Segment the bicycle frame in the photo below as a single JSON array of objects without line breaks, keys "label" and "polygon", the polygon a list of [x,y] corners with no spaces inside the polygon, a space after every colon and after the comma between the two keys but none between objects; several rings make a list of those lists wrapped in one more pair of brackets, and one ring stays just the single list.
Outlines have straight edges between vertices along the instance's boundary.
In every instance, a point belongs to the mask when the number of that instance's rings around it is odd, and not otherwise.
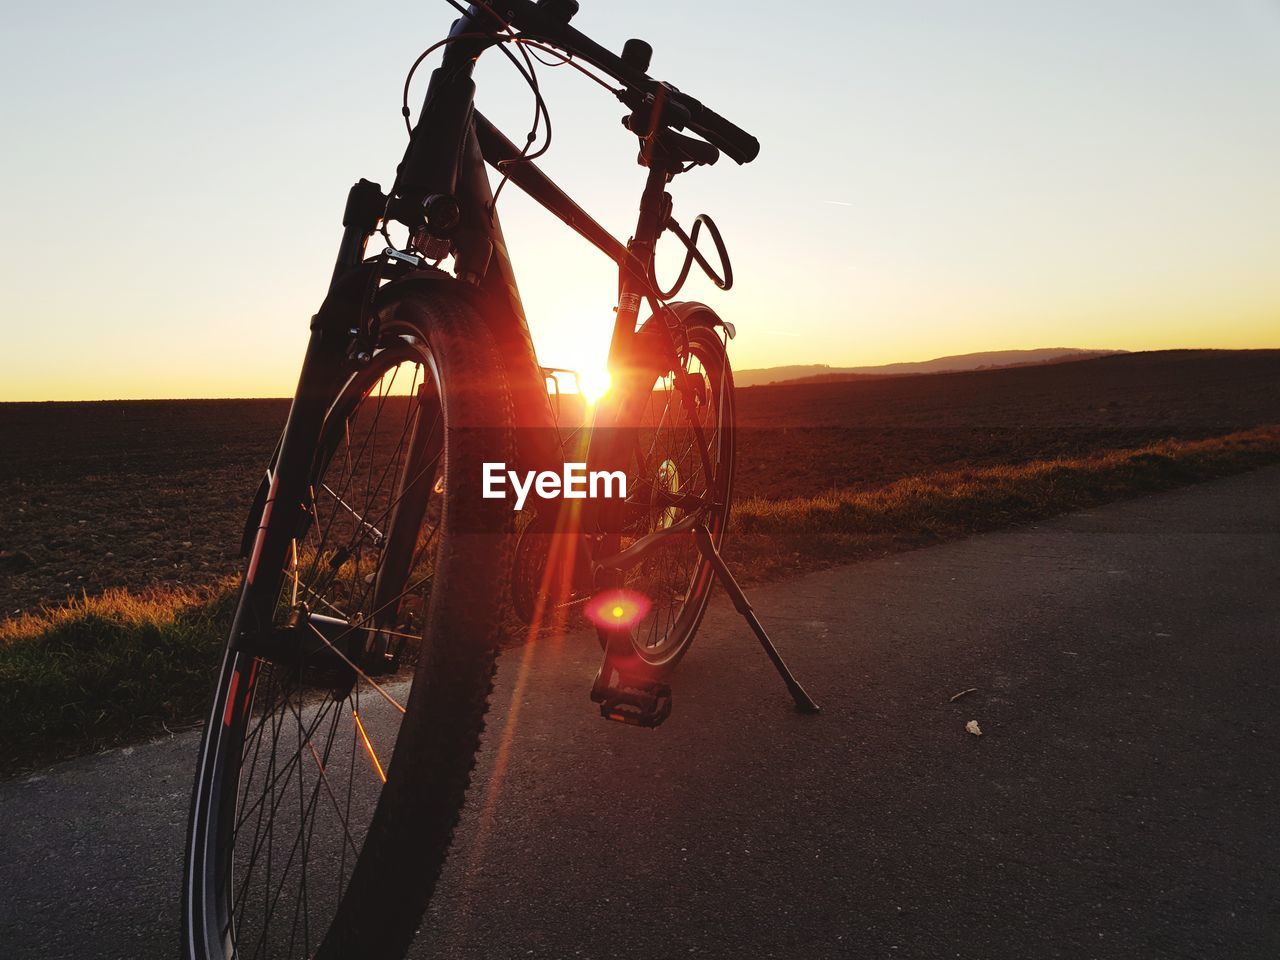
[{"label": "bicycle frame", "polygon": [[[331,400],[325,387],[362,355],[361,339],[372,305],[417,282],[457,285],[480,297],[503,359],[517,414],[519,466],[527,470],[556,469],[563,461],[554,414],[536,355],[485,166],[490,165],[618,265],[619,291],[607,364],[621,395],[631,370],[654,369],[642,360],[661,350],[660,363],[675,362],[676,344],[660,322],[638,353],[637,320],[642,299],[677,326],[684,317],[664,307],[648,278],[647,266],[670,209],[665,186],[683,165],[662,151],[645,152],[641,160],[648,168],[634,236],[625,244],[614,238],[474,108],[474,65],[480,54],[500,40],[475,28],[489,13],[474,7],[453,25],[441,65],[432,74],[423,107],[388,197],[374,184],[362,180],[351,189],[343,218],[344,230],[327,297],[311,323],[312,331],[295,398],[271,468],[262,483],[245,532],[244,551],[249,557],[248,579],[251,584],[258,570],[282,570],[289,543],[286,528],[266,523],[277,504],[305,504],[307,479],[299,457],[286,457],[284,451],[314,443]],[[394,219],[414,229],[434,229],[423,213],[432,198],[445,198],[456,206],[456,221],[440,234],[454,254],[454,277],[426,265],[425,258],[389,249],[379,259],[365,259],[366,248],[381,222]],[[621,452],[611,433],[618,405],[608,401],[597,404],[586,458],[589,469],[614,469]],[[613,555],[598,572],[606,585],[621,584],[621,571],[644,551],[641,543],[620,556],[616,533],[597,545],[600,556]],[[585,502],[575,530],[616,531],[620,501]],[[652,116],[655,129],[661,125],[663,96],[660,90]],[[613,56],[596,47],[590,56],[598,61]],[[266,623],[271,612],[263,609],[254,615]],[[274,469],[277,463],[295,465],[290,472]],[[629,69],[614,62],[615,76]],[[680,524],[669,533],[688,533]],[[576,34],[580,45],[592,43]]]},{"label": "bicycle frame", "polygon": [[[608,361],[610,372],[622,381],[632,356],[641,299],[648,298],[656,313],[661,308],[644,270],[667,214],[664,186],[680,166],[662,157],[651,157],[634,237],[627,245],[616,239],[535,165],[523,159],[521,151],[473,107],[475,87],[472,75],[477,57],[496,41],[474,33],[470,17],[454,24],[442,66],[433,72],[422,110],[384,212],[413,226],[418,210],[405,210],[405,200],[420,205],[442,196],[456,202],[457,220],[447,235],[455,255],[455,277],[476,287],[488,300],[490,325],[504,358],[523,442],[518,445],[523,469],[556,469],[564,456],[544,439],[556,436],[556,424],[535,354],[518,285],[485,168],[489,164],[618,265],[619,293]],[[591,469],[610,467],[609,444],[601,440],[611,418],[611,404],[598,405],[587,460]],[[360,264],[353,255],[346,265],[352,270]],[[363,244],[346,244],[351,255]],[[664,345],[674,357],[674,344]]]},{"label": "bicycle frame", "polygon": [[[611,373],[626,366],[642,296],[657,302],[643,269],[656,241],[664,215],[664,187],[673,170],[661,162],[652,163],[641,200],[636,232],[629,244],[622,244],[531,162],[524,160],[518,148],[472,107],[475,87],[470,75],[475,62],[470,45],[449,48],[444,64],[433,75],[417,130],[433,120],[461,120],[461,135],[436,135],[416,149],[412,142],[403,162],[394,194],[406,189],[410,196],[456,196],[461,222],[453,232],[457,277],[473,282],[504,310],[493,320],[494,332],[509,362],[509,372],[518,392],[542,381],[530,339],[525,312],[484,165],[489,164],[619,266],[619,294],[608,360]],[[460,21],[453,34],[465,34],[468,26]],[[533,426],[553,428],[549,416]]]},{"label": "bicycle frame", "polygon": [[[504,18],[478,0],[453,27],[390,193],[363,179],[349,191],[338,253],[327,295],[316,313],[287,422],[249,515],[242,545],[249,562],[201,752],[189,828],[182,915],[187,957],[234,954],[237,916],[261,844],[257,835],[239,894],[234,873],[244,746],[262,662],[285,668],[283,698],[264,706],[257,730],[281,704],[298,716],[297,760],[308,746],[319,769],[304,822],[327,779],[328,744],[320,757],[291,698],[311,666],[341,671],[326,700],[342,704],[361,675],[416,724],[396,738],[396,757],[423,752],[423,763],[394,760],[385,773],[352,701],[350,715],[380,778],[396,790],[380,797],[366,837],[375,842],[371,857],[358,848],[345,890],[345,846],[333,922],[320,947],[322,954],[348,956],[374,932],[377,956],[399,948],[431,891],[473,760],[501,629],[507,542],[514,525],[499,503],[479,508],[466,487],[471,466],[512,447],[500,368],[483,390],[445,391],[452,370],[465,382],[501,363],[515,412],[517,462],[527,470],[552,469],[564,459],[542,367],[538,364],[485,165],[490,164],[616,263],[620,280],[608,363],[615,385],[612,398],[595,406],[585,466],[610,472],[627,461],[656,381],[669,375],[668,405],[678,392],[691,423],[706,493],[683,493],[675,480],[664,495],[651,473],[649,501],[607,496],[539,512],[534,522],[552,519],[569,550],[581,549],[596,600],[613,603],[608,591],[665,536],[688,536],[702,558],[678,599],[683,633],[666,658],[641,656],[620,611],[599,630],[605,654],[589,695],[607,719],[655,727],[671,713],[670,673],[696,630],[717,575],[788,684],[799,708],[817,711],[787,670],[717,552],[731,497],[731,470],[716,475],[696,409],[711,389],[681,364],[713,349],[721,374],[716,412],[717,463],[732,463],[732,433],[724,434],[724,401],[733,397],[726,356],[704,327],[732,328],[701,303],[664,304],[685,279],[692,257],[725,290],[732,281],[715,225],[703,217],[722,257],[723,280],[695,249],[698,223],[689,236],[671,218],[666,183],[694,163],[713,163],[721,151],[743,164],[760,149],[754,138],[678,91],[647,76],[648,45],[632,39],[618,58],[567,26],[577,0],[504,0]],[[635,233],[625,244],[612,237],[474,109],[473,63],[490,45],[540,38],[597,66],[624,84],[617,96],[632,112],[624,121],[642,140],[641,164],[648,168]],[[392,454],[393,484],[382,503],[384,472],[369,500],[378,502],[377,527],[324,483],[325,468],[375,385],[405,362],[447,373],[408,398],[405,432]],[[373,530],[381,553],[360,597],[346,612],[308,588],[325,612],[298,597],[298,540],[314,518],[315,490],[323,488],[358,522],[355,551],[315,549],[311,565],[362,575],[360,546]],[[397,670],[402,642],[387,639],[420,635],[432,652],[414,668],[429,688],[401,705],[368,676]],[[652,274],[653,246],[668,225],[689,251],[671,294],[664,294]],[[445,493],[435,557],[450,563],[417,579],[418,540],[432,492]],[[621,549],[621,517],[635,502],[685,511]],[[414,634],[397,632],[399,600],[430,580],[428,618]],[[370,239],[393,219],[410,229],[406,249],[365,256]],[[278,616],[280,589],[291,548],[296,576],[287,619]],[[270,895],[272,824],[294,766],[290,760],[279,797],[269,807],[266,883]],[[278,781],[273,720],[268,789],[256,804],[259,822]],[[492,525],[469,543],[445,538],[463,531],[468,514]],[[455,425],[500,426],[501,434],[450,435]],[[459,331],[488,335],[475,321],[486,323],[496,343],[462,344]],[[284,883],[266,907],[260,946],[265,940]],[[430,428],[419,433],[417,413],[438,402]],[[301,888],[305,946],[310,913],[305,884]],[[641,300],[648,300],[654,316],[637,328]],[[452,253],[454,276],[437,268]],[[457,317],[459,297],[476,308]],[[704,141],[671,132],[686,126]],[[376,434],[380,405],[364,443]],[[420,311],[401,319],[400,305]],[[418,854],[434,859],[419,871]],[[441,768],[440,787],[427,783]]]}]

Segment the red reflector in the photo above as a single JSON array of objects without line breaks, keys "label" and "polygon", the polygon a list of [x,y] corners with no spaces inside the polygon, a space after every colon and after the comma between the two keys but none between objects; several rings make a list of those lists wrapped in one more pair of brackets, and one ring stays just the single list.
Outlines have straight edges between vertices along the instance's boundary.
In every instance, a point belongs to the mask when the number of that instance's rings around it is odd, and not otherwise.
[{"label": "red reflector", "polygon": [[652,602],[642,594],[632,590],[617,589],[603,592],[594,597],[584,609],[585,616],[600,629],[630,629],[640,622],[648,612]]}]

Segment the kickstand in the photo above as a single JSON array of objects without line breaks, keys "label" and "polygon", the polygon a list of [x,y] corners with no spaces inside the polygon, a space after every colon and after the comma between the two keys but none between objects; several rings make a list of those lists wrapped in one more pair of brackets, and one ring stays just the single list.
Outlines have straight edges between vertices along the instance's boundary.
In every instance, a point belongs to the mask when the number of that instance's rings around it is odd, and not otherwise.
[{"label": "kickstand", "polygon": [[820,708],[806,692],[788,668],[757,617],[749,601],[717,550],[709,532],[703,524],[692,529],[699,547],[703,555],[712,565],[721,583],[730,597],[735,608],[748,623],[787,687],[799,712],[807,714],[820,714]]}]

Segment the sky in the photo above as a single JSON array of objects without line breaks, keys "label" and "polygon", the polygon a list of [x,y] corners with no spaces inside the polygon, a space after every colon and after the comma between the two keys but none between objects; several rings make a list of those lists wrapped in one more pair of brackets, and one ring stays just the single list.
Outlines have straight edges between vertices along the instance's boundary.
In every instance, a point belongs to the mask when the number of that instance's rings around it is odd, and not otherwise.
[{"label": "sky", "polygon": [[[808,2],[803,7],[724,0],[652,0],[640,5],[584,0],[574,26],[615,51],[634,35],[654,45],[652,73],[695,96],[760,139],[760,158],[741,168],[727,159],[679,178],[672,188],[678,221],[710,212],[724,232],[738,282],[726,294],[695,278],[681,296],[708,301],[740,331],[732,355],[738,369],[797,363],[865,365],[985,350],[1058,346],[1123,349],[1280,347],[1280,0],[1147,0]],[[0,401],[290,395],[313,314],[331,273],[346,188],[362,175],[388,186],[406,141],[399,110],[404,72],[417,54],[444,34],[454,14],[441,0],[386,6],[338,2],[88,3],[25,5],[0,34],[0,187],[6,228],[0,241]],[[540,358],[545,365],[599,368],[606,352],[617,276],[610,262],[512,188],[499,206]],[[618,237],[629,236],[644,175],[616,100],[564,67],[540,71],[555,134],[543,167]],[[529,91],[496,52],[479,65],[477,107],[520,142],[533,112]],[[415,113],[430,67],[413,89]]]}]

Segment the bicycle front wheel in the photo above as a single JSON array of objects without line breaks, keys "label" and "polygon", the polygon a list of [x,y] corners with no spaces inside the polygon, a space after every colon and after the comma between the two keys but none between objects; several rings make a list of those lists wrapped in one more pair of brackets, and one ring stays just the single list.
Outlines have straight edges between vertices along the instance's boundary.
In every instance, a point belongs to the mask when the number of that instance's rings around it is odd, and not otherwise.
[{"label": "bicycle front wheel", "polygon": [[228,649],[200,753],[188,838],[183,903],[183,953],[190,960],[263,957],[390,958],[404,954],[444,861],[479,744],[500,638],[500,596],[510,567],[510,507],[481,497],[481,463],[513,459],[512,410],[497,351],[478,314],[459,299],[438,297],[404,299],[383,313],[379,346],[368,364],[339,385],[309,464],[310,492],[301,512],[276,507],[264,523],[291,525],[292,550],[278,577],[258,570],[242,590],[242,609],[276,611]]}]

